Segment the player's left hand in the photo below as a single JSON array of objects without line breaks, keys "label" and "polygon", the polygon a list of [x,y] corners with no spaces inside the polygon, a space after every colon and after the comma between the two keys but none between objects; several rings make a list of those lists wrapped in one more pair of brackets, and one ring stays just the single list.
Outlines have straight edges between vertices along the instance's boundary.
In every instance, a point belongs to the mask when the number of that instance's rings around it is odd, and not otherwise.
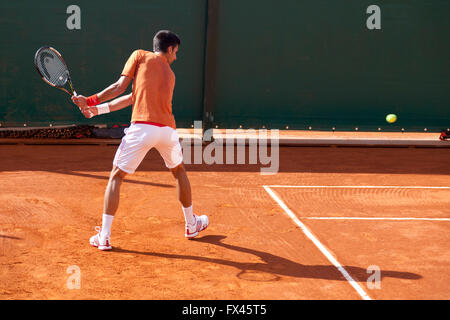
[{"label": "player's left hand", "polygon": [[85,96],[81,95],[75,95],[71,98],[73,102],[73,103],[77,105],[80,109],[81,110],[87,107],[88,107],[87,102],[87,98]]}]

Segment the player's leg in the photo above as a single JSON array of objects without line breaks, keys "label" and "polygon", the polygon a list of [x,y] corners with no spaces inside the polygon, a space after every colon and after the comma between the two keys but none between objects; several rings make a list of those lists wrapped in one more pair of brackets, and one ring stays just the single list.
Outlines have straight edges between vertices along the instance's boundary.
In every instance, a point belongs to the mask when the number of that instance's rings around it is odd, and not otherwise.
[{"label": "player's leg", "polygon": [[190,183],[186,173],[185,168],[183,163],[181,163],[181,164],[174,168],[170,169],[170,170],[174,177],[177,181],[177,186],[178,198],[180,202],[184,208],[187,208],[192,206],[192,200]]},{"label": "player's leg", "polygon": [[127,173],[121,170],[117,166],[113,166],[105,193],[104,198],[104,206],[102,218],[102,226],[97,235],[91,237],[90,241],[91,245],[97,247],[101,250],[108,250],[112,249],[110,237],[111,237],[111,228],[113,220],[119,204],[120,196],[120,187]]},{"label": "player's leg", "polygon": [[191,197],[191,189],[189,180],[187,176],[185,168],[183,163],[182,163],[174,168],[170,168],[170,170],[177,181],[177,185],[178,195],[179,200],[182,205],[182,209],[184,214],[186,225],[186,230],[185,234],[186,238],[191,239],[197,236],[199,232],[207,228],[209,224],[209,218],[205,215],[198,216],[194,214],[192,202]]},{"label": "player's leg", "polygon": [[132,124],[127,130],[117,151],[113,162],[113,166],[105,193],[104,200],[104,207],[102,219],[102,226],[98,234],[90,238],[90,244],[102,250],[111,250],[111,245],[110,241],[111,233],[111,227],[114,217],[119,205],[120,193],[120,188],[124,179],[127,174],[133,174],[144,158],[146,154],[152,147],[158,136],[158,133],[152,132],[150,126],[144,125],[138,125]]},{"label": "player's leg", "polygon": [[119,204],[120,194],[120,187],[127,173],[121,170],[117,166],[113,166],[105,193],[104,200],[104,208],[103,213],[109,215],[114,216],[117,210]]},{"label": "player's leg", "polygon": [[161,138],[155,146],[163,158],[168,169],[170,170],[177,181],[178,198],[182,206],[186,224],[186,232],[185,236],[190,239],[198,235],[198,233],[206,228],[209,223],[208,217],[206,215],[198,216],[194,214],[193,209],[190,183],[183,163],[183,157],[182,150],[176,130],[168,127],[161,128]]}]

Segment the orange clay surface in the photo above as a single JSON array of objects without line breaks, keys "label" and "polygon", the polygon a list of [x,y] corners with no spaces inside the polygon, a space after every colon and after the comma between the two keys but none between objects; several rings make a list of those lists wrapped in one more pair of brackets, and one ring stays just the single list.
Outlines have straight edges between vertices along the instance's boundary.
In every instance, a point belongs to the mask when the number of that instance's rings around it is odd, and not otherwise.
[{"label": "orange clay surface", "polygon": [[[89,245],[89,237],[95,234],[94,227],[101,224],[103,196],[117,146],[90,146],[0,145],[0,299],[331,299],[362,299],[360,294],[262,186],[267,185],[311,186],[450,186],[450,149],[414,148],[280,148],[280,171],[274,175],[260,175],[261,165],[186,165],[192,188],[194,212],[209,215],[210,225],[196,240],[189,241],[184,238],[184,217],[177,199],[176,184],[156,150],[150,151],[136,173],[127,177],[122,187],[120,204],[112,229],[112,252],[103,252]],[[450,220],[450,189],[288,188],[270,187],[276,194],[342,266],[366,294],[373,299],[450,299]],[[70,266],[78,266],[81,276],[80,289],[68,289],[71,274],[66,272]],[[378,266],[381,277],[377,287],[371,287],[367,281],[371,274],[366,271],[370,266]],[[444,220],[352,220],[351,218],[439,218]],[[338,217],[345,219],[316,219]]]}]

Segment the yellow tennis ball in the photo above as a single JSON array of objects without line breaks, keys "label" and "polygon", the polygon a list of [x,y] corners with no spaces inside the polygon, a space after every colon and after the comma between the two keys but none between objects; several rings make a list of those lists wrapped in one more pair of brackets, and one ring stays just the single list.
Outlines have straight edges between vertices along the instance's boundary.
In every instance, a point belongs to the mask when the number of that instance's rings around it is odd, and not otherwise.
[{"label": "yellow tennis ball", "polygon": [[386,116],[386,120],[388,123],[392,123],[396,122],[397,118],[398,117],[394,114],[389,114]]}]

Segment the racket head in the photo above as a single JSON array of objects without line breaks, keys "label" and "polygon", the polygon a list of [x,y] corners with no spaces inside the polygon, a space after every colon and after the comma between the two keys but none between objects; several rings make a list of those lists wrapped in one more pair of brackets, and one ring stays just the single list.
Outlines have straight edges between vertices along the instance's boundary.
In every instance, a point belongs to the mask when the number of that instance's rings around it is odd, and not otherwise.
[{"label": "racket head", "polygon": [[[49,46],[43,46],[36,51],[34,60],[35,66],[38,72],[42,79],[50,85],[57,88],[61,89],[72,95],[74,94],[73,86],[72,85],[68,68],[60,53],[55,49]],[[64,87],[67,83],[69,84],[71,93]]]}]

